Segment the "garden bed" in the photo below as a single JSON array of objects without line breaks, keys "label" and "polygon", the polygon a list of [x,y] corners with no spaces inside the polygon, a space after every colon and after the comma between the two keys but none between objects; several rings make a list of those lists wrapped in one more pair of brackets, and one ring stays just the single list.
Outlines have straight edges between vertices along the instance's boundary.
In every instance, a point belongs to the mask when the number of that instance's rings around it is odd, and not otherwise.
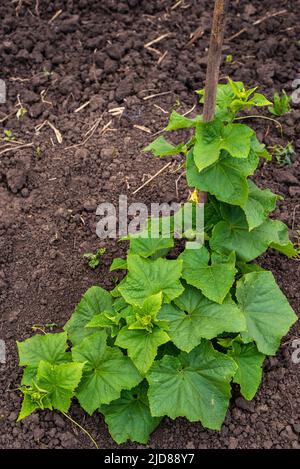
[{"label": "garden bed", "polygon": [[[188,194],[184,176],[179,179],[181,156],[160,161],[140,152],[166,124],[169,111],[175,109],[182,114],[188,111],[198,102],[194,90],[203,87],[205,74],[212,2],[187,0],[172,10],[173,1],[96,1],[56,1],[36,11],[35,1],[24,1],[19,10],[1,5],[1,77],[7,81],[8,103],[0,105],[0,119],[16,110],[17,94],[27,113],[19,120],[14,115],[2,123],[3,129],[11,130],[16,139],[34,145],[0,155],[0,337],[7,346],[7,363],[0,366],[0,448],[84,448],[92,446],[90,440],[68,421],[54,412],[37,413],[16,424],[21,398],[17,389],[20,379],[15,341],[32,336],[32,325],[55,324],[53,331],[60,330],[86,289],[94,284],[113,289],[116,273],[107,274],[112,259],[125,253],[126,243],[100,241],[95,234],[97,204],[107,201],[117,203],[119,194],[127,194],[129,201],[152,202],[184,201]],[[148,447],[156,448],[300,448],[300,396],[299,365],[292,363],[292,340],[300,337],[297,323],[284,340],[279,355],[265,361],[263,385],[253,402],[245,402],[236,392],[221,433],[203,429],[200,424],[178,419],[174,422],[166,418],[151,437]],[[268,98],[272,98],[274,90],[284,89],[290,94],[293,79],[299,78],[300,60],[298,2],[255,2],[245,5],[237,0],[231,4],[226,37],[229,38],[246,26],[248,31],[225,43],[222,76],[244,81],[247,86],[259,85]],[[275,161],[261,167],[255,178],[257,184],[284,196],[274,215],[289,225],[293,241],[298,240],[300,197],[298,153],[299,149],[300,111],[295,105],[293,112],[282,119],[284,138],[273,122],[255,121],[262,141],[268,145],[294,143],[296,158],[291,166],[281,167]],[[299,290],[300,264],[271,251],[260,258],[260,264],[272,271],[295,311],[299,311]],[[99,413],[88,418],[75,402],[71,410],[72,417],[91,433],[101,448],[116,448]],[[83,257],[83,253],[94,251],[101,246],[108,248],[98,269],[91,271]],[[134,196],[133,191],[170,160],[173,164]],[[36,127],[47,119],[61,133],[63,140],[60,145],[52,128],[46,123],[37,134]],[[161,55],[143,46],[163,34],[169,34],[153,45]],[[189,47],[190,36],[200,26],[204,34]],[[266,15],[283,10],[289,11],[251,26]],[[125,107],[119,117],[109,110]],[[226,55],[232,55],[233,62],[225,64]],[[63,12],[53,19],[60,8]],[[123,447],[137,447],[133,443]]]}]

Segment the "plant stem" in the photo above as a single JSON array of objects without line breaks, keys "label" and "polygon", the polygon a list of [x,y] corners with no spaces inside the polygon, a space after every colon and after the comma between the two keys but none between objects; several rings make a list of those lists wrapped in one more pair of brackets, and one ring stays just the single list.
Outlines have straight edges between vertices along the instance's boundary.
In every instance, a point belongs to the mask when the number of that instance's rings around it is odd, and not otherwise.
[{"label": "plant stem", "polygon": [[273,122],[277,124],[280,128],[281,134],[282,139],[283,137],[283,131],[282,124],[277,120],[276,119],[265,116],[255,115],[252,115],[248,116],[243,116],[235,118],[234,120],[241,120],[245,119],[258,118],[268,120]]},{"label": "plant stem", "polygon": [[[211,33],[206,74],[205,90],[204,97],[205,97],[203,115],[203,121],[208,122],[214,119],[216,98],[220,67],[222,47],[224,36],[226,20],[226,16],[229,0],[215,0],[212,29]],[[205,203],[207,200],[207,192],[199,192],[199,202]]]},{"label": "plant stem", "polygon": [[215,105],[220,66],[221,59],[222,47],[224,36],[227,10],[228,8],[229,0],[215,0],[215,4],[213,16],[213,22],[209,47],[207,67],[205,89],[205,98],[203,114],[203,121],[206,122],[213,120],[215,112]]},{"label": "plant stem", "polygon": [[86,434],[98,450],[100,448],[94,439],[86,429],[84,428],[70,416],[67,413],[63,412],[61,413],[67,418],[74,424],[79,428],[80,428],[80,430]]}]

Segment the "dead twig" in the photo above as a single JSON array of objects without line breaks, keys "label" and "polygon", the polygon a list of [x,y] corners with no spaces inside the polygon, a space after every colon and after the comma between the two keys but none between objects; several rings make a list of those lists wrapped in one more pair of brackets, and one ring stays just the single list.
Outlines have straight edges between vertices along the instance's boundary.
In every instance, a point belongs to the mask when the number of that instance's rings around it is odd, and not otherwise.
[{"label": "dead twig", "polygon": [[185,0],[178,0],[171,8],[171,10],[175,10],[177,7],[181,5],[181,3]]},{"label": "dead twig", "polygon": [[172,162],[169,162],[164,166],[156,173],[152,176],[144,183],[131,194],[134,195],[147,185],[152,181],[160,174],[172,164]]},{"label": "dead twig", "polygon": [[81,142],[77,144],[72,145],[65,147],[65,151],[66,150],[73,148],[76,148],[85,145],[86,142],[92,137],[99,125],[102,120],[103,114],[96,120],[96,121],[93,125],[88,131],[85,135],[86,138]]},{"label": "dead twig", "polygon": [[51,18],[48,22],[50,24],[56,19],[59,17],[63,10],[61,9],[57,11]]},{"label": "dead twig", "polygon": [[144,126],[139,125],[135,124],[134,123],[133,127],[146,133],[152,134],[151,133],[153,132],[150,129]]},{"label": "dead twig", "polygon": [[3,149],[5,150],[0,151],[0,155],[1,155],[10,151],[14,150],[14,151],[18,150],[22,148],[28,147],[32,147],[35,145],[32,143],[26,143],[28,144],[23,144],[16,146],[12,146],[8,148]]},{"label": "dead twig", "polygon": [[[112,120],[111,120],[106,124],[104,125],[102,129],[101,129],[99,133],[102,134],[106,132],[110,126],[112,122]],[[115,129],[109,129],[112,130],[117,130]]]},{"label": "dead twig", "polygon": [[195,109],[196,105],[197,104],[194,104],[191,109],[184,113],[183,115],[184,117],[191,113]]},{"label": "dead twig", "polygon": [[178,184],[181,178],[185,173],[185,171],[181,173],[175,181],[176,196],[178,197],[179,193],[178,188]]},{"label": "dead twig", "polygon": [[125,112],[125,107],[118,107],[110,109],[108,111],[113,117],[117,117],[121,118],[123,114],[124,110]]},{"label": "dead twig", "polygon": [[53,106],[53,103],[51,101],[47,101],[45,98],[48,90],[42,90],[40,93],[41,101],[46,104],[48,104],[52,106]]},{"label": "dead twig", "polygon": [[199,39],[204,35],[204,30],[203,32],[202,26],[200,26],[193,32],[191,37],[189,41],[186,43],[185,48],[190,48],[193,44],[193,43]]},{"label": "dead twig", "polygon": [[165,91],[167,92],[163,92],[150,95],[149,96],[143,97],[143,100],[147,101],[147,100],[155,98],[161,96],[173,93],[173,91]]},{"label": "dead twig", "polygon": [[61,144],[63,140],[62,136],[60,132],[50,121],[46,120],[44,122],[40,124],[35,127],[35,131],[38,132],[46,125],[48,125],[54,132],[58,143]]},{"label": "dead twig", "polygon": [[39,0],[36,0],[35,8],[35,12],[38,17],[40,16],[39,7]]},{"label": "dead twig", "polygon": [[0,123],[2,123],[6,121],[8,119],[15,114],[15,111],[11,112],[11,113],[4,116],[4,117],[0,119]]},{"label": "dead twig", "polygon": [[169,114],[169,112],[163,109],[163,108],[156,104],[153,104],[154,108],[155,107],[165,114]]},{"label": "dead twig", "polygon": [[169,51],[165,51],[164,54],[162,54],[159,58],[157,62],[157,65],[160,65],[166,56],[167,56],[168,52]]},{"label": "dead twig", "polygon": [[74,113],[78,113],[79,112],[83,109],[90,104],[90,100],[86,102],[77,108],[75,109]]},{"label": "dead twig", "polygon": [[[252,23],[252,26],[256,26],[269,19],[272,18],[288,13],[288,11],[286,10],[280,10],[280,11],[269,14],[268,14]],[[225,40],[227,42],[231,41],[234,39],[235,39],[248,30],[249,26],[242,28],[240,31],[234,34]]]},{"label": "dead twig", "polygon": [[171,33],[166,33],[153,40],[144,45],[144,48],[148,48],[152,46],[152,45],[157,43],[161,41],[163,39],[169,36],[170,36]]}]

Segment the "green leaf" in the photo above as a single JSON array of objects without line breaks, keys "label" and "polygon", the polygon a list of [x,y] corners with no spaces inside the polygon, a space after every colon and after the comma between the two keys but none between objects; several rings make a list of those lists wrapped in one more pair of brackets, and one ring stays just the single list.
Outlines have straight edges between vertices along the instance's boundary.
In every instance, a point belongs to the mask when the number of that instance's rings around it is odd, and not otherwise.
[{"label": "green leaf", "polygon": [[250,154],[247,159],[235,159],[226,153],[222,153],[218,161],[214,164],[200,172],[198,171],[193,159],[191,151],[188,155],[186,165],[188,185],[209,193],[215,195],[218,200],[236,205],[240,205],[246,202],[248,195],[248,186],[246,178],[254,172],[258,163],[258,159],[254,154]]},{"label": "green leaf", "polygon": [[249,104],[260,107],[265,106],[272,104],[265,96],[259,93],[255,93],[252,98],[248,101],[248,105]]},{"label": "green leaf", "polygon": [[288,257],[291,258],[296,257],[296,258],[300,257],[298,252],[295,248],[293,244],[289,239],[288,227],[282,222],[277,220],[276,221],[276,230],[277,228],[276,234],[277,234],[276,238],[270,245],[270,247],[282,253]]},{"label": "green leaf", "polygon": [[96,331],[90,328],[85,328],[86,324],[91,320],[93,316],[102,312],[113,312],[111,294],[102,288],[94,285],[93,287],[89,288],[83,296],[80,302],[77,306],[69,321],[65,324],[64,328],[67,332],[69,337],[73,344],[78,344],[86,337]]},{"label": "green leaf", "polygon": [[272,160],[272,156],[271,155],[266,149],[265,145],[260,143],[255,134],[252,138],[251,141],[251,150],[258,158],[261,157],[269,161]]},{"label": "green leaf", "polygon": [[209,166],[218,160],[221,149],[221,143],[220,145],[221,136],[223,125],[220,120],[216,120],[208,123],[199,124],[196,129],[196,142],[193,151],[193,155],[195,163],[199,171]]},{"label": "green leaf", "polygon": [[63,363],[58,365],[54,365],[45,361],[41,361],[38,367],[37,378],[38,376],[38,385],[43,389],[47,391],[47,396],[51,403],[53,408],[61,411],[62,412],[68,412],[74,392],[81,379],[82,375],[83,363]]},{"label": "green leaf", "polygon": [[30,386],[32,385],[33,380],[35,380],[37,373],[37,366],[26,366],[28,367],[24,368],[21,382],[21,385]]},{"label": "green leaf", "polygon": [[252,129],[246,125],[242,124],[228,124],[224,129],[223,137],[223,141],[221,144],[221,148],[227,151],[232,156],[236,158],[247,158],[249,154],[250,150],[250,142],[252,137],[254,133]]},{"label": "green leaf", "polygon": [[252,263],[248,264],[243,262],[237,262],[237,266],[240,272],[243,274],[254,272],[258,272],[266,270],[264,269],[259,265],[254,263]]},{"label": "green leaf", "polygon": [[69,355],[66,351],[67,347],[67,335],[64,331],[63,333],[57,333],[41,335],[36,335],[22,342],[17,342],[18,351],[20,360],[19,362],[20,366],[24,366],[28,365],[31,367],[37,368],[41,360],[47,361],[52,364],[57,364],[69,361]]},{"label": "green leaf", "polygon": [[134,305],[141,306],[146,297],[162,292],[164,301],[168,303],[183,292],[183,288],[179,280],[182,268],[182,260],[168,260],[160,258],[154,261],[144,259],[137,255],[129,255],[127,260],[129,272],[124,283],[120,285],[118,290],[127,302]]},{"label": "green leaf", "polygon": [[164,137],[163,136],[159,136],[151,143],[146,147],[142,150],[145,152],[151,152],[156,156],[160,156],[160,157],[176,155],[180,153],[185,150],[185,146],[182,142],[176,146],[173,145],[166,141]]},{"label": "green leaf", "polygon": [[219,158],[222,149],[227,151],[232,156],[236,158],[247,158],[250,151],[250,142],[254,131],[244,124],[229,124],[224,127],[222,123],[217,119],[207,123],[199,124],[196,129],[196,141],[193,153],[195,163],[199,171],[200,171],[216,162]]},{"label": "green leaf", "polygon": [[202,122],[203,119],[202,116],[198,116],[194,119],[190,119],[184,116],[179,114],[175,111],[172,111],[169,122],[165,130],[168,131],[173,131],[179,129],[184,129],[194,127],[196,127],[197,123]]},{"label": "green leaf", "polygon": [[210,301],[202,295],[200,291],[192,287],[187,286],[183,294],[174,301],[176,306],[164,304],[159,314],[159,318],[168,321],[169,327],[168,333],[171,339],[178,348],[186,352],[190,352],[194,348],[200,343],[202,338],[211,339],[224,332],[237,332],[244,331],[246,327],[245,319],[237,306],[233,303],[218,304]]},{"label": "green leaf", "polygon": [[111,272],[115,270],[119,270],[127,269],[127,263],[126,259],[119,258],[115,258],[112,263],[109,270]]},{"label": "green leaf", "polygon": [[254,343],[245,344],[241,344],[237,342],[232,342],[232,349],[228,353],[234,360],[238,367],[233,379],[234,382],[240,385],[241,393],[246,400],[252,400],[256,393],[260,384],[262,377],[262,365],[266,356],[259,352]]},{"label": "green leaf", "polygon": [[285,297],[276,283],[274,278],[271,272],[263,271],[265,272],[255,272],[244,275],[237,285],[236,295],[240,308],[244,314],[247,322],[247,332],[241,332],[243,340],[248,341],[255,340],[259,351],[267,355],[274,355],[279,347],[281,339],[289,330],[292,325],[296,322],[297,318]]},{"label": "green leaf", "polygon": [[103,312],[92,317],[91,321],[88,322],[85,327],[90,328],[103,328],[116,326],[119,322],[119,316],[118,316],[114,313],[107,312]]},{"label": "green leaf", "polygon": [[122,348],[126,349],[128,351],[128,355],[131,359],[137,368],[143,375],[147,373],[153,362],[157,354],[157,350],[159,346],[171,340],[166,332],[155,325],[150,331],[140,329],[134,330],[129,330],[127,326],[121,330],[118,335],[115,344]]},{"label": "green leaf", "polygon": [[25,394],[23,398],[23,399],[20,411],[18,417],[17,422],[18,422],[25,418],[35,411],[36,410],[40,408],[37,403],[32,400],[30,396],[31,395]]},{"label": "green leaf", "polygon": [[146,445],[150,435],[160,423],[161,418],[151,416],[147,395],[147,388],[143,385],[140,386],[129,391],[123,391],[120,398],[107,405],[103,405],[100,410],[103,414],[110,433],[113,439],[119,444],[124,443],[128,440]]},{"label": "green leaf", "polygon": [[154,238],[150,237],[150,232],[148,237],[144,237],[135,235],[136,236],[130,236],[130,254],[137,254],[144,258],[150,257],[157,252],[164,249],[168,249],[174,246],[174,239],[170,237],[158,237]]},{"label": "green leaf", "polygon": [[224,254],[228,254],[235,250],[238,259],[247,262],[251,261],[266,251],[269,245],[274,242],[279,242],[279,238],[282,228],[282,223],[276,220],[272,220],[268,219],[258,227],[249,232],[248,224],[244,212],[239,207],[227,206],[222,207],[223,216],[226,220],[220,222],[214,227],[210,241],[210,245],[211,249]]},{"label": "green leaf", "polygon": [[282,245],[277,243],[272,243],[271,242],[270,247],[285,255],[289,258],[299,258],[299,253],[291,241],[288,241],[288,243]]},{"label": "green leaf", "polygon": [[230,381],[237,368],[235,362],[229,357],[214,350],[210,342],[205,341],[188,354],[182,353],[177,357],[165,356],[162,360],[155,362],[147,376],[149,385],[148,397],[152,416],[162,416],[166,415],[173,419],[180,417],[185,417],[192,422],[200,420],[204,427],[219,430],[224,420],[231,396]]},{"label": "green leaf", "polygon": [[99,331],[87,337],[78,345],[72,348],[72,355],[74,360],[84,363],[84,368],[82,380],[77,390],[76,395],[80,404],[90,415],[103,404],[109,404],[111,401],[119,398],[122,389],[130,389],[138,384],[142,378],[129,358],[123,355],[121,351],[115,347],[110,347],[106,345],[106,333],[103,331]]},{"label": "green leaf", "polygon": [[210,264],[210,255],[207,249],[203,246],[198,249],[186,249],[181,253],[179,257],[183,262],[183,267],[182,276],[187,282],[187,283],[196,287],[201,290],[204,295],[211,300],[218,303],[222,303],[230,289],[234,281],[235,274],[237,271],[235,268],[235,255],[233,252],[227,259],[217,259],[216,256],[212,255]]},{"label": "green leaf", "polygon": [[245,213],[249,228],[249,231],[261,225],[265,220],[269,213],[275,209],[278,196],[270,191],[269,189],[262,190],[257,187],[251,180],[248,180],[249,194],[248,198],[245,204],[241,205]]}]

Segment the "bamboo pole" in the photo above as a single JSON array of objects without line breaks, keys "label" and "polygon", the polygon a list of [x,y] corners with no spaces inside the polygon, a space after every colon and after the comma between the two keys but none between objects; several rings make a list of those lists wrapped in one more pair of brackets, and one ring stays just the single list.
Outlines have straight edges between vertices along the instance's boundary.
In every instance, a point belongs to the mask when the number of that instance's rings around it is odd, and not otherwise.
[{"label": "bamboo pole", "polygon": [[215,107],[217,87],[218,83],[222,49],[222,44],[223,44],[227,12],[228,8],[229,0],[215,0],[215,4],[213,16],[213,21],[209,47],[207,67],[205,87],[205,97],[203,117],[204,123],[213,120],[215,112]]},{"label": "bamboo pole", "polygon": [[[215,0],[212,28],[209,47],[205,86],[204,99],[203,121],[208,122],[214,119],[217,89],[218,84],[222,49],[226,22],[226,18],[229,2],[229,0]],[[207,202],[207,192],[198,191],[198,202],[203,203]]]}]

